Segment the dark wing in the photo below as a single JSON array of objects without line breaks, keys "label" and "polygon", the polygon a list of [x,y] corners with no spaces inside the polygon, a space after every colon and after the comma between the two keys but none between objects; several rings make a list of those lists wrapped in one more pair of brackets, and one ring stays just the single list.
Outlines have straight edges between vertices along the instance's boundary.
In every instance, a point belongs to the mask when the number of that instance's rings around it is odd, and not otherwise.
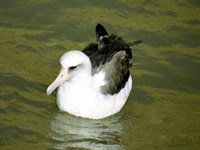
[{"label": "dark wing", "polygon": [[127,43],[121,38],[113,34],[109,36],[108,37],[108,33],[102,25],[98,24],[96,28],[96,31],[98,44],[89,44],[83,51],[90,59],[92,64],[92,68],[93,68],[92,72],[93,76],[101,71],[105,72],[105,78],[106,84],[101,86],[101,92],[105,94],[110,94],[112,95],[118,93],[125,85],[130,75],[130,71],[129,70],[132,65],[132,55],[131,48],[129,48],[139,42]]},{"label": "dark wing", "polygon": [[99,66],[101,71],[105,72],[105,78],[106,84],[101,87],[101,92],[105,94],[107,94],[107,93],[112,95],[118,93],[125,85],[128,80],[130,73],[129,68],[130,68],[132,64],[132,60],[127,57],[129,57],[126,52],[125,50],[120,50],[122,51],[117,52],[109,61],[104,64]]},{"label": "dark wing", "polygon": [[100,50],[104,45],[104,43],[102,39],[105,37],[108,37],[108,34],[104,27],[100,24],[97,24],[96,29],[96,37],[98,44],[98,49]]}]

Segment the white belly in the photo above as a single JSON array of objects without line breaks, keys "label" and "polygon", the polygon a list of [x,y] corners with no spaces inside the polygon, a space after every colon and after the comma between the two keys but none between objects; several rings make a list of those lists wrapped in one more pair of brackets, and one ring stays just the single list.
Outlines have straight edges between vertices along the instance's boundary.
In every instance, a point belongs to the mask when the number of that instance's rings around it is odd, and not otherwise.
[{"label": "white belly", "polygon": [[130,76],[125,86],[119,93],[112,95],[104,95],[100,93],[86,84],[78,84],[70,83],[66,82],[59,87],[57,95],[57,104],[60,110],[65,111],[76,116],[77,116],[94,119],[99,119],[107,117],[116,113],[119,112],[124,105],[128,97],[132,87],[132,80],[131,76]]}]

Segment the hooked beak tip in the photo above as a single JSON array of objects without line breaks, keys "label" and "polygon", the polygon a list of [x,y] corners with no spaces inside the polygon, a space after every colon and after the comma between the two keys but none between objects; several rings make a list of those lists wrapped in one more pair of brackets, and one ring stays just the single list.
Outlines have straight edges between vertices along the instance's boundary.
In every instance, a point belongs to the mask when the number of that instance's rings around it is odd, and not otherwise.
[{"label": "hooked beak tip", "polygon": [[52,84],[48,87],[46,92],[48,96],[59,86],[65,81],[68,79],[68,74],[66,70],[67,69],[61,68],[61,70],[58,76]]},{"label": "hooked beak tip", "polygon": [[49,88],[48,86],[46,93],[48,96],[53,92],[49,89]]}]

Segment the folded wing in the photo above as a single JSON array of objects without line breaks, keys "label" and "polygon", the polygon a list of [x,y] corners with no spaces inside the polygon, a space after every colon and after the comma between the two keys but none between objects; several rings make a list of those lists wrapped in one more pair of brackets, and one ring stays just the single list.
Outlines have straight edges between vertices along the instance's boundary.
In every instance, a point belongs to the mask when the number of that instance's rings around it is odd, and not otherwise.
[{"label": "folded wing", "polygon": [[112,95],[118,93],[125,85],[130,75],[130,71],[129,70],[132,65],[132,55],[131,48],[132,46],[140,43],[142,41],[137,41],[130,43],[126,43],[122,38],[117,36],[113,34],[109,36],[107,32],[104,27],[100,24],[99,23],[96,27],[96,35],[98,44],[93,43],[87,46],[83,51],[90,59],[92,64],[92,69],[93,67],[92,74],[94,79],[98,79],[98,81],[94,80],[94,84],[96,88],[100,90],[103,94],[110,94]]}]

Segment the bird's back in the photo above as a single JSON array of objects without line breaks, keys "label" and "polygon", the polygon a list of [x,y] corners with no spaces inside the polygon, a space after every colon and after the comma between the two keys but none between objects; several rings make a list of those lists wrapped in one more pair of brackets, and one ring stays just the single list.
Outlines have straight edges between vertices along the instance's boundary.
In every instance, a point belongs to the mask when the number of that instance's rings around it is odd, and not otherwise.
[{"label": "bird's back", "polygon": [[98,24],[96,27],[97,43],[93,43],[88,45],[83,51],[83,53],[84,53],[89,57],[92,64],[92,74],[95,75],[101,72],[105,72],[105,84],[101,86],[101,92],[104,94],[110,94],[112,95],[118,93],[125,85],[130,75],[130,71],[129,70],[132,65],[132,57],[131,46],[133,46],[129,43],[126,43],[122,38],[114,34],[108,35],[107,31],[105,29],[102,25]]}]

